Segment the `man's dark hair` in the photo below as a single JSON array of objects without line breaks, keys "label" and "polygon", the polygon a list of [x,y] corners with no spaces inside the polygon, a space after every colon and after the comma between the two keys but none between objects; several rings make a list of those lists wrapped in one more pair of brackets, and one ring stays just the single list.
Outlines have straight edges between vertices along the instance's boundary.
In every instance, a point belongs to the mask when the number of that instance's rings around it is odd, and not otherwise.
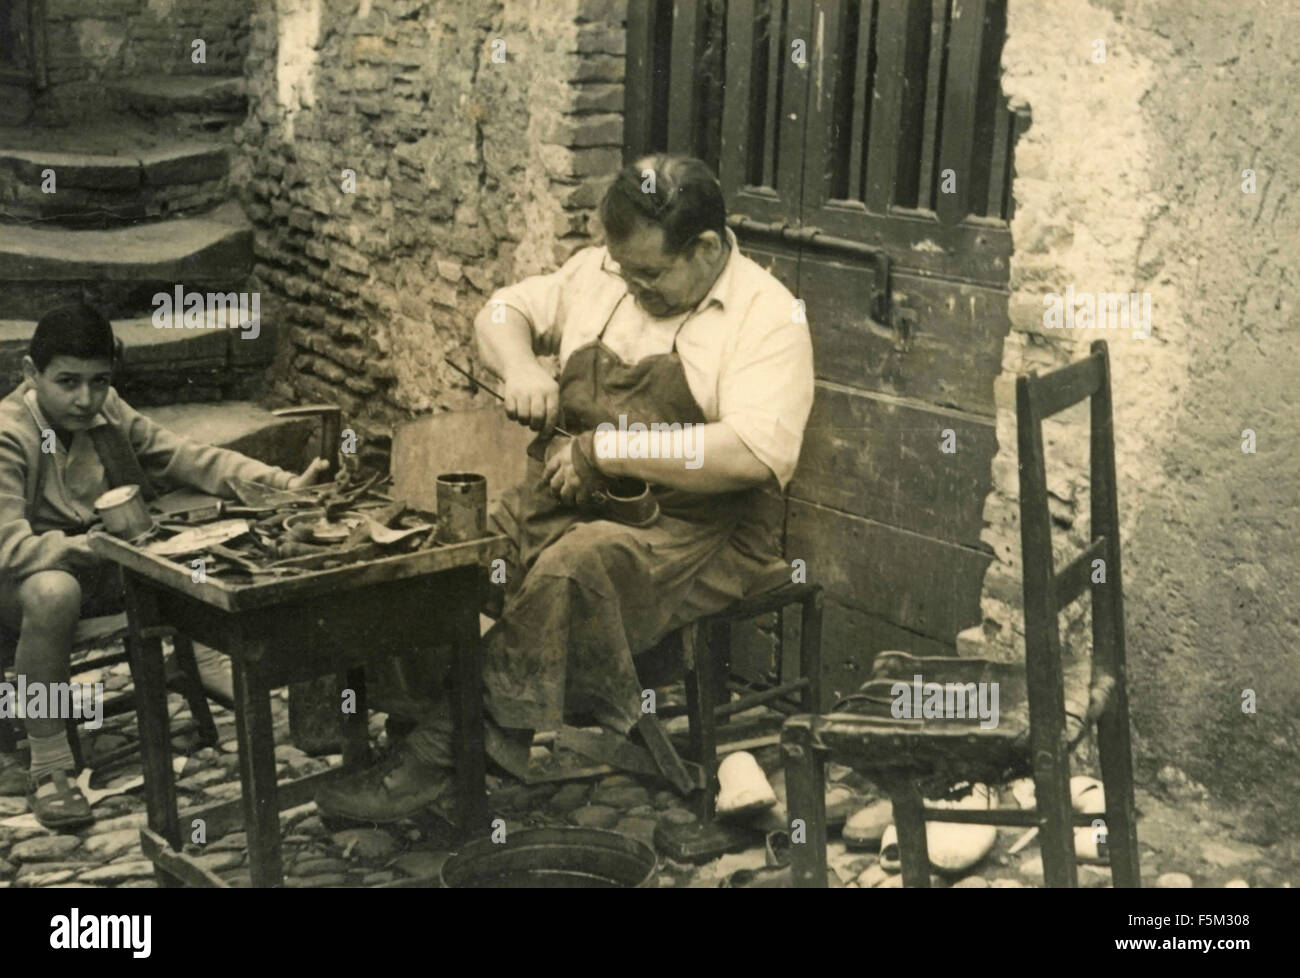
[{"label": "man's dark hair", "polygon": [[615,240],[623,240],[633,232],[639,220],[661,227],[664,233],[666,254],[678,254],[702,233],[711,229],[726,241],[726,211],[721,185],[706,163],[694,158],[664,154],[645,157],[619,171],[602,200],[600,216],[608,237]]},{"label": "man's dark hair", "polygon": [[38,370],[43,372],[55,356],[61,355],[83,359],[105,358],[111,360],[115,359],[116,347],[110,322],[98,310],[81,303],[55,308],[41,317],[31,338],[28,353]]}]

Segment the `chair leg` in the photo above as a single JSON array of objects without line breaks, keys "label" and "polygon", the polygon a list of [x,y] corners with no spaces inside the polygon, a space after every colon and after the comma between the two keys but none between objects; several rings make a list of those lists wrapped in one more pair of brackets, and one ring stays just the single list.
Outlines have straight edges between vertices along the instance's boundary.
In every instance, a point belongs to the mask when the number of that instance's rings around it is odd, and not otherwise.
[{"label": "chair leg", "polygon": [[802,708],[809,713],[818,713],[821,709],[821,638],[824,601],[819,587],[811,598],[802,603],[800,642],[800,677],[809,680],[802,694]]},{"label": "chair leg", "polygon": [[1125,683],[1120,679],[1108,707],[1097,720],[1099,756],[1107,810],[1106,818],[1107,840],[1113,883],[1116,888],[1136,888],[1141,887],[1129,721]]},{"label": "chair leg", "polygon": [[682,630],[687,658],[692,664],[686,680],[686,685],[691,759],[700,765],[704,778],[704,787],[695,800],[696,815],[702,823],[708,824],[714,819],[717,784],[717,722],[715,713],[716,693],[714,679],[714,667],[709,646],[703,639],[706,628],[693,623]]},{"label": "chair leg", "polygon": [[19,739],[19,735],[16,726],[10,718],[0,718],[0,752],[11,754],[16,752]]},{"label": "chair leg", "polygon": [[78,773],[85,768],[85,761],[79,736],[78,723],[77,719],[69,716],[65,721],[65,727],[68,741],[76,769]]},{"label": "chair leg", "polygon": [[825,888],[827,884],[827,833],[825,807],[824,759],[822,752],[815,746],[811,717],[795,717],[783,726],[781,741],[783,753],[787,796],[787,815],[790,825],[792,843],[791,856],[794,886],[800,888]]},{"label": "chair leg", "polygon": [[[731,674],[731,624],[727,621],[717,621],[708,623],[706,630],[708,644],[706,654],[712,667],[713,695],[712,703],[716,706],[722,706],[730,702],[730,692],[728,686]],[[727,723],[731,717],[717,718],[715,723]]]},{"label": "chair leg", "polygon": [[1077,888],[1077,871],[1075,855],[1067,757],[1060,765],[1050,760],[1040,761],[1035,772],[1035,786],[1036,804],[1040,819],[1040,848],[1043,862],[1045,886],[1055,888]]},{"label": "chair leg", "polygon": [[189,708],[199,734],[202,746],[216,746],[219,739],[218,731],[210,710],[195,657],[192,640],[188,636],[177,634],[173,637],[173,652],[178,669],[177,685]]},{"label": "chair leg", "polygon": [[924,805],[916,784],[907,778],[889,782],[885,787],[891,800],[895,824],[898,837],[903,886],[907,888],[929,888],[931,868],[929,860]]}]

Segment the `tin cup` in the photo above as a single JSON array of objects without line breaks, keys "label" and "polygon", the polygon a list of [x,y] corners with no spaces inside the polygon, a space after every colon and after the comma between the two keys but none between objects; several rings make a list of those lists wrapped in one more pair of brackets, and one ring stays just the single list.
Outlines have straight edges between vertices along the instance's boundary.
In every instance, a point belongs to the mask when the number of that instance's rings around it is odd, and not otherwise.
[{"label": "tin cup", "polygon": [[123,539],[133,540],[149,532],[155,525],[138,485],[126,485],[111,489],[99,496],[95,503],[95,510],[100,515],[106,532]]},{"label": "tin cup", "polygon": [[487,513],[487,479],[481,474],[465,472],[439,474],[436,480],[436,505],[438,520],[437,540],[444,543],[455,543],[478,539],[487,535],[486,517]]}]

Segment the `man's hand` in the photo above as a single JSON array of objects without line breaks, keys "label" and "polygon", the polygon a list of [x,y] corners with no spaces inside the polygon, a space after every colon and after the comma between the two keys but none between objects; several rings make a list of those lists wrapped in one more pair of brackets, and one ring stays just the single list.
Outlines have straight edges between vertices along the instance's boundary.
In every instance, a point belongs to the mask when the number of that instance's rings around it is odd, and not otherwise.
[{"label": "man's hand", "polygon": [[586,503],[590,492],[594,487],[584,483],[573,461],[574,439],[569,438],[558,443],[558,448],[549,456],[543,475],[543,480],[550,483],[551,490],[568,505],[578,505]]},{"label": "man's hand", "polygon": [[298,489],[318,483],[328,467],[328,463],[326,459],[318,457],[312,461],[302,474],[294,477],[289,483],[287,488],[291,490]]},{"label": "man's hand", "polygon": [[558,421],[560,406],[560,394],[558,382],[532,357],[506,372],[503,395],[508,416],[548,437]]}]

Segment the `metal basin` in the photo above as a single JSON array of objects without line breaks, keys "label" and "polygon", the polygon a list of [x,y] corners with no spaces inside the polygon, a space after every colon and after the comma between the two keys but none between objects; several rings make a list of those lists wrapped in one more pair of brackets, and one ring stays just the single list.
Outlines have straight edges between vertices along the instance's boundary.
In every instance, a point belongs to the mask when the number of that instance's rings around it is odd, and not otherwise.
[{"label": "metal basin", "polygon": [[495,843],[488,839],[479,839],[467,845],[445,862],[440,873],[442,885],[449,888],[636,888],[657,886],[657,858],[653,850],[641,842],[613,832],[573,827],[524,829],[509,835],[505,843]]}]

